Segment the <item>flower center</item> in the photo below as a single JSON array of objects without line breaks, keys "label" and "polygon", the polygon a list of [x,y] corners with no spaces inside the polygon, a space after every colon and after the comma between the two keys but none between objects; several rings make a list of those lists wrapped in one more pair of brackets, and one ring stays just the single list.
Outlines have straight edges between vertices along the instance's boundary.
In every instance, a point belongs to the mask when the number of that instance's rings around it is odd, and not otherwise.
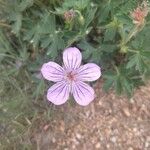
[{"label": "flower center", "polygon": [[70,81],[75,81],[75,72],[74,74],[71,70],[71,72],[68,72],[67,75],[67,79]]}]

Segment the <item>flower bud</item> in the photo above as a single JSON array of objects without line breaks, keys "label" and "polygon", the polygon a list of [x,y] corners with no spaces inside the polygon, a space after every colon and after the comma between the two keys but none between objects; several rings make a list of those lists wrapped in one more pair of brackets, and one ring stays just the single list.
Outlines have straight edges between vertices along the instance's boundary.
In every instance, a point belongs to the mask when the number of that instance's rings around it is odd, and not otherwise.
[{"label": "flower bud", "polygon": [[138,26],[140,26],[144,25],[146,16],[148,15],[149,9],[148,2],[146,1],[144,1],[141,5],[136,8],[132,13],[131,11],[131,16],[133,20],[133,23]]},{"label": "flower bud", "polygon": [[74,9],[73,11],[72,9],[70,10],[65,12],[64,14],[64,18],[66,22],[70,22],[74,19],[75,15]]},{"label": "flower bud", "polygon": [[85,21],[83,16],[81,14],[79,17],[79,23],[80,21],[81,25],[85,25],[84,24]]}]

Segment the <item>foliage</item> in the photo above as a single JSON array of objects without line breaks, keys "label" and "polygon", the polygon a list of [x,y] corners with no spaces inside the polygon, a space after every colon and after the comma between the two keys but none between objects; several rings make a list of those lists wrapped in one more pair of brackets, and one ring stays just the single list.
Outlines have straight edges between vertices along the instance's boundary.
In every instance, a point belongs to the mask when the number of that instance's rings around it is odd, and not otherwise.
[{"label": "foliage", "polygon": [[[49,112],[48,104],[42,99],[47,85],[43,80],[40,74],[41,65],[49,60],[54,60],[61,64],[61,55],[64,48],[71,46],[75,46],[79,48],[83,55],[84,62],[94,62],[101,66],[104,80],[104,90],[108,91],[109,89],[113,87],[118,95],[126,93],[130,97],[131,97],[136,87],[145,83],[150,75],[150,16],[149,13],[145,20],[145,24],[140,27],[133,23],[133,19],[130,14],[137,6],[141,4],[140,0],[72,0],[0,0],[0,75],[0,130],[0,134],[8,128],[12,129],[12,133],[4,133],[7,135],[3,142],[0,138],[0,146],[12,143],[16,136],[15,133],[25,134],[25,128],[30,128],[31,124],[38,113],[42,113]],[[30,144],[23,143],[24,149],[30,149]],[[6,129],[1,129],[3,124],[7,124]],[[64,14],[69,15],[69,13],[73,13],[69,16],[65,16]]]}]

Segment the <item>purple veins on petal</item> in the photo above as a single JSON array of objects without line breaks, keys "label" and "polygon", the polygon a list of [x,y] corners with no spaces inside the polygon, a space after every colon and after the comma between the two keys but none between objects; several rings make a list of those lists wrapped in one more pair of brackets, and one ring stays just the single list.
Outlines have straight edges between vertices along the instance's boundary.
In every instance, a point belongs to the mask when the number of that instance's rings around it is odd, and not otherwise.
[{"label": "purple veins on petal", "polygon": [[50,62],[43,64],[43,65],[41,69],[42,74],[44,78],[50,81],[57,82],[62,80],[64,76],[64,70],[61,66],[54,62]]},{"label": "purple veins on petal", "polygon": [[94,81],[98,79],[101,75],[101,71],[100,67],[93,63],[89,63],[81,66],[80,67],[82,58],[81,52],[76,47],[71,47],[64,50],[63,55],[63,59],[64,65],[62,68],[61,66],[54,62],[50,62],[43,64],[42,69],[41,67],[41,72],[44,78],[46,79],[57,83],[48,89],[47,96],[48,100],[56,105],[60,105],[64,103],[68,100],[69,96],[69,93],[71,93],[78,104],[84,106],[88,105],[90,102],[94,100],[94,91],[92,87],[82,81]]},{"label": "purple veins on petal", "polygon": [[77,72],[78,78],[79,80],[84,81],[94,81],[98,79],[101,75],[101,70],[99,66],[93,63],[90,63],[80,66],[80,68],[78,68]]},{"label": "purple veins on petal", "polygon": [[65,68],[70,69],[75,69],[79,67],[81,63],[82,57],[81,53],[78,49],[74,47],[70,47],[70,48],[65,49],[63,55],[63,60]]},{"label": "purple veins on petal", "polygon": [[94,91],[92,87],[91,87],[87,84],[81,81],[80,81],[78,82],[77,82],[74,84],[72,90],[73,88],[72,92],[75,100],[79,105],[85,106],[89,104],[90,102],[94,100]]},{"label": "purple veins on petal", "polygon": [[60,105],[64,103],[68,100],[69,96],[70,90],[69,86],[63,81],[62,82],[58,82],[51,87],[49,89],[47,93],[47,99],[56,105]]}]

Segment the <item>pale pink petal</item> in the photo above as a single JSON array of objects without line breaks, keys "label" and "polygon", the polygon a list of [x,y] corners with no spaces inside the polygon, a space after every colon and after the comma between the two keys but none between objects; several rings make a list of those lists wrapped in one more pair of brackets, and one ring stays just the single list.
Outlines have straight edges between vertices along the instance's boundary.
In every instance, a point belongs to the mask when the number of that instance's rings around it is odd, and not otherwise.
[{"label": "pale pink petal", "polygon": [[72,47],[65,49],[65,50],[63,54],[63,60],[65,68],[70,69],[75,69],[79,67],[81,63],[82,57],[81,52],[79,51],[80,50],[74,47]]},{"label": "pale pink petal", "polygon": [[47,93],[47,98],[48,100],[56,105],[60,105],[64,103],[68,100],[69,96],[70,88],[63,80],[62,82],[58,82],[51,87],[49,89]]},{"label": "pale pink petal", "polygon": [[80,82],[77,82],[73,85],[72,90],[73,95],[76,102],[80,105],[85,106],[89,104],[90,102],[94,100],[94,91],[92,87],[91,87],[87,84],[83,82],[79,81]]},{"label": "pale pink petal", "polygon": [[61,66],[54,62],[50,62],[43,64],[43,65],[41,69],[41,72],[44,78],[51,81],[56,82],[61,81],[63,79],[64,75],[64,70]]},{"label": "pale pink petal", "polygon": [[93,63],[89,63],[87,64],[86,64],[82,66],[80,66],[80,67],[77,71],[77,76],[78,80],[85,81],[94,81],[98,79],[101,75],[101,70],[99,66]]}]

